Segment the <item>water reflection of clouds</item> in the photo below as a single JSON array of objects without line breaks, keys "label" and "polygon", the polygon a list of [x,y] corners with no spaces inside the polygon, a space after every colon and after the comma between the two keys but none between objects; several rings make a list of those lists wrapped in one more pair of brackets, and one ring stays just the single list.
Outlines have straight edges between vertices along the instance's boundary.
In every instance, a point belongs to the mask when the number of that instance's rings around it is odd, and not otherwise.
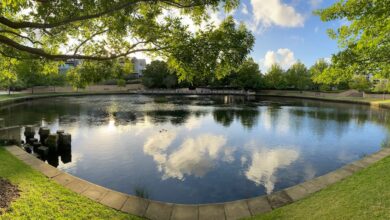
[{"label": "water reflection of clouds", "polygon": [[226,147],[227,139],[221,135],[203,134],[193,138],[186,138],[176,150],[169,154],[168,154],[167,149],[172,143],[176,137],[176,133],[167,132],[163,132],[148,138],[144,145],[144,152],[152,156],[154,160],[158,165],[159,171],[163,172],[163,179],[174,178],[184,181],[185,175],[192,175],[198,177],[202,177],[214,168],[218,160],[226,162],[232,162],[234,159],[233,155],[234,151],[232,148]]},{"label": "water reflection of clouds", "polygon": [[275,184],[277,180],[275,175],[277,170],[284,167],[288,166],[298,159],[299,154],[296,150],[290,149],[263,149],[261,150],[255,150],[252,154],[252,158],[251,163],[245,174],[248,179],[252,181],[257,185],[264,185],[268,194],[272,192],[274,188]]},{"label": "water reflection of clouds", "polygon": [[176,132],[166,131],[168,132],[161,132],[156,135],[150,136],[146,141],[143,148],[145,153],[152,156],[155,162],[157,163],[159,171],[162,171],[163,167],[166,163],[167,159],[167,149],[171,144],[177,136]]}]

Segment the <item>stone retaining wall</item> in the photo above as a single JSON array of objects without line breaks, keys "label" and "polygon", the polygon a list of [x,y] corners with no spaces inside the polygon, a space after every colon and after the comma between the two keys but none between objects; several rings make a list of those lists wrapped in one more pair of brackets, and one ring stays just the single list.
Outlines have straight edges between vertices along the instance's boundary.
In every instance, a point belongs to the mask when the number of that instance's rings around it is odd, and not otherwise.
[{"label": "stone retaining wall", "polygon": [[9,141],[13,142],[18,145],[22,144],[21,143],[21,127],[19,126],[15,126],[11,127],[6,127],[0,128],[0,142],[9,142]]}]

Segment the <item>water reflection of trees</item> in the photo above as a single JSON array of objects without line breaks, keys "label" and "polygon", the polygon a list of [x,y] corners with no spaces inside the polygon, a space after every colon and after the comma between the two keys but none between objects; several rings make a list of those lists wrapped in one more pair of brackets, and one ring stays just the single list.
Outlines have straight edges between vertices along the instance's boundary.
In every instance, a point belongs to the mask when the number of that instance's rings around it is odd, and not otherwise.
[{"label": "water reflection of trees", "polygon": [[316,119],[310,122],[317,134],[322,135],[328,130],[327,123],[323,123],[326,121],[331,122],[336,122],[336,129],[338,134],[340,135],[348,130],[350,124],[355,123],[361,126],[369,122],[373,122],[380,125],[385,127],[388,131],[390,136],[390,111],[383,109],[375,109],[365,106],[349,105],[345,105],[341,106],[336,104],[335,106],[330,107],[328,102],[328,105],[319,107],[319,106],[314,107],[302,108],[290,108],[289,111],[290,114],[295,116],[298,120],[294,121],[301,121],[305,118]]},{"label": "water reflection of trees", "polygon": [[7,117],[4,117],[8,125],[22,125],[34,123],[40,123],[43,118],[46,122],[51,123],[55,122],[61,115],[79,115],[80,109],[80,105],[76,104],[68,103],[64,104],[63,102],[58,101],[54,101],[47,99],[40,100],[36,100],[31,102],[26,102],[8,106],[4,107],[0,109],[0,115],[4,115]]},{"label": "water reflection of trees", "polygon": [[188,121],[191,116],[195,116],[197,118],[201,117],[207,114],[208,114],[207,111],[196,110],[186,109],[173,109],[169,110],[158,110],[146,111],[143,115],[148,116],[149,120],[154,124],[159,124],[168,123],[168,122],[174,125],[180,125],[184,124]]},{"label": "water reflection of trees", "polygon": [[258,118],[260,113],[258,109],[256,108],[245,108],[241,109],[223,108],[218,108],[213,111],[213,117],[215,121],[221,124],[226,127],[230,126],[231,124],[234,120],[235,119],[239,120],[242,125],[247,128],[251,128],[255,126],[258,122]]}]

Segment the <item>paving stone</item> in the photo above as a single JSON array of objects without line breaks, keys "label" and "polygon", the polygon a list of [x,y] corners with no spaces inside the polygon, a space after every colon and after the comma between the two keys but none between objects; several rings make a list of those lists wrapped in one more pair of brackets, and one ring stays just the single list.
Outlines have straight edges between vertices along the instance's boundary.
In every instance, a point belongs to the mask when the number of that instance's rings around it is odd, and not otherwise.
[{"label": "paving stone", "polygon": [[77,179],[64,186],[67,188],[73,191],[73,192],[80,193],[78,194],[82,193],[89,188],[92,184],[84,180],[78,179]]},{"label": "paving stone", "polygon": [[200,205],[199,208],[199,220],[224,220],[226,219],[225,214],[225,209],[223,204],[211,204],[209,205]]},{"label": "paving stone", "polygon": [[369,166],[371,164],[367,162],[362,160],[357,160],[359,161],[354,161],[354,162],[350,164],[357,166],[358,166],[362,168],[365,168]]},{"label": "paving stone", "polygon": [[339,176],[343,179],[344,179],[352,175],[353,173],[353,172],[347,169],[341,168],[340,168],[335,171],[334,172],[335,174]]},{"label": "paving stone", "polygon": [[38,170],[38,167],[42,166],[45,163],[39,159],[35,157],[30,157],[32,158],[28,158],[23,160],[21,160],[25,163],[35,169]]},{"label": "paving stone", "polygon": [[28,153],[24,151],[24,150],[17,146],[6,146],[5,149],[15,156],[20,155],[26,154]]},{"label": "paving stone", "polygon": [[343,179],[342,176],[337,173],[335,172],[337,171],[333,171],[333,172],[328,173],[322,176],[316,178],[316,180],[323,184],[323,185],[328,186],[333,184]]},{"label": "paving stone", "polygon": [[297,185],[288,188],[284,190],[290,198],[294,201],[296,201],[304,198],[310,195],[310,193],[301,185]]},{"label": "paving stone", "polygon": [[62,173],[62,172],[55,168],[47,164],[42,162],[43,163],[39,166],[35,168],[46,176],[50,178],[52,178]]},{"label": "paving stone", "polygon": [[127,200],[123,206],[121,210],[121,211],[143,217],[144,216],[149,202],[148,200],[133,196],[128,196]]},{"label": "paving stone", "polygon": [[292,199],[286,194],[287,193],[283,191],[280,191],[273,193],[269,195],[268,196],[269,201],[271,206],[273,209],[281,207],[286,205],[292,203]]},{"label": "paving stone", "polygon": [[62,173],[52,178],[53,180],[63,186],[65,186],[71,182],[76,180],[77,179],[73,176],[66,173]]},{"label": "paving stone", "polygon": [[265,213],[271,211],[272,209],[266,196],[260,196],[262,197],[257,197],[250,199],[247,200],[247,201],[251,214],[254,215]]},{"label": "paving stone", "polygon": [[323,182],[318,181],[318,179],[314,179],[307,181],[301,184],[301,186],[305,188],[306,189],[309,194],[310,192],[310,194],[318,191],[326,187],[327,186],[322,183]]},{"label": "paving stone", "polygon": [[145,217],[152,220],[169,220],[171,216],[173,207],[173,204],[157,202],[155,201],[150,201],[145,214]]},{"label": "paving stone", "polygon": [[125,194],[113,191],[109,191],[101,200],[100,203],[115,209],[120,210],[126,201],[127,200],[127,196]]},{"label": "paving stone", "polygon": [[171,219],[172,220],[198,220],[199,210],[197,205],[174,205],[173,208]]},{"label": "paving stone", "polygon": [[238,200],[240,201],[236,201],[225,203],[225,207],[226,219],[231,220],[240,219],[242,218],[251,216],[248,205],[246,200]]},{"label": "paving stone", "polygon": [[372,156],[368,156],[366,157],[361,160],[360,161],[367,164],[368,166],[379,161],[381,159],[376,158]]},{"label": "paving stone", "polygon": [[363,169],[362,167],[354,165],[355,164],[349,164],[341,168],[347,170],[353,173],[354,173]]},{"label": "paving stone", "polygon": [[26,152],[23,153],[25,154],[21,154],[15,155],[19,160],[24,161],[29,160],[33,158],[37,158],[31,154],[30,154]]},{"label": "paving stone", "polygon": [[91,186],[86,189],[82,194],[83,195],[91,199],[96,201],[100,201],[109,191],[109,190],[103,187],[92,184],[91,185]]},{"label": "paving stone", "polygon": [[387,148],[383,148],[380,152],[382,152],[387,155],[390,155],[390,149],[388,146]]}]

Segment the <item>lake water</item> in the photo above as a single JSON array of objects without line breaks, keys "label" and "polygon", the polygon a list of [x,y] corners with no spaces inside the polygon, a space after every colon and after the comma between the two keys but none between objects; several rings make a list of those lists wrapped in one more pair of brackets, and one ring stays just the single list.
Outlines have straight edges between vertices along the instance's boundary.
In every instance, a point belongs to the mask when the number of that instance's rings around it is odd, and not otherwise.
[{"label": "lake water", "polygon": [[381,109],[374,109],[361,105],[279,98],[216,96],[151,96],[129,95],[62,97],[29,101],[0,108],[0,117],[5,118],[7,125],[18,125],[35,124],[49,127],[53,132],[60,129],[72,134],[72,150],[71,155],[51,159],[50,163],[64,171],[97,184],[119,191],[161,201],[180,203],[206,203],[223,202],[263,195],[286,188],[332,171],[344,165],[373,153],[388,145],[390,124],[388,111]]}]

